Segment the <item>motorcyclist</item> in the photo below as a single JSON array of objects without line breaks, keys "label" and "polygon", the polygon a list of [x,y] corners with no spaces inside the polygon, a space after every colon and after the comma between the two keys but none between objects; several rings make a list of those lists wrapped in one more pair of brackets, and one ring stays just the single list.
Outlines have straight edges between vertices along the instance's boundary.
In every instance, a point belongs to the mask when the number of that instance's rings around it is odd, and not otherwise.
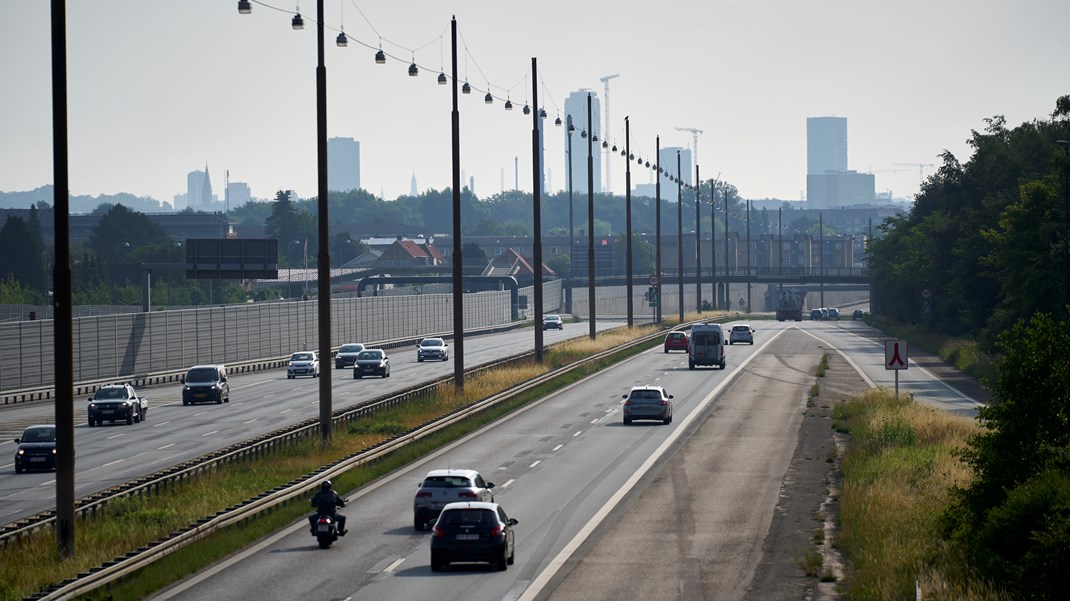
[{"label": "motorcyclist", "polygon": [[327,480],[320,484],[320,489],[310,500],[311,505],[317,508],[316,512],[309,516],[310,529],[313,535],[317,534],[315,528],[318,516],[330,516],[336,520],[338,527],[338,535],[343,536],[348,532],[345,527],[346,521],[346,517],[340,513],[336,513],[336,507],[345,507],[345,501],[333,490],[331,481]]}]

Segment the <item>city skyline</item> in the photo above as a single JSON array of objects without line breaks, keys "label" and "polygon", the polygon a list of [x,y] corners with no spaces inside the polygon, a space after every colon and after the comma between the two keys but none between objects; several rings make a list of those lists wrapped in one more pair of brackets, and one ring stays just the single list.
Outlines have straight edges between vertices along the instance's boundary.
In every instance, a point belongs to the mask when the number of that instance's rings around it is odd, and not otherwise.
[{"label": "city skyline", "polygon": [[[450,87],[435,83],[441,69],[449,76],[450,17],[456,15],[461,38],[457,72],[477,91],[460,97],[462,170],[485,196],[498,191],[502,173],[520,172],[520,189],[531,191],[531,118],[520,110],[531,98],[531,56],[539,59],[539,103],[546,109],[544,165],[552,193],[566,188],[564,136],[553,124],[570,92],[588,87],[614,109],[603,139],[624,146],[624,116],[630,117],[633,154],[653,159],[656,136],[664,147],[692,148],[705,180],[719,176],[747,198],[801,199],[807,183],[806,119],[831,115],[849,119],[850,170],[875,172],[877,192],[908,198],[918,191],[920,168],[907,165],[940,164],[945,149],[964,162],[972,152],[966,140],[992,117],[1003,114],[1009,125],[1049,117],[1057,97],[1067,93],[1063,60],[1070,47],[1058,24],[1070,21],[1070,5],[1056,0],[907,2],[868,6],[843,0],[814,4],[719,1],[698,6],[676,1],[652,14],[642,2],[546,3],[537,11],[481,0],[455,4],[417,0],[397,6],[325,1],[328,136],[359,140],[362,187],[390,199],[408,192],[414,174],[424,190],[450,187]],[[276,190],[293,189],[302,199],[316,195],[315,104],[315,4],[303,5],[304,31],[290,29],[290,3],[253,3],[252,15],[238,15],[236,1],[200,0],[169,4],[103,0],[67,6],[69,153],[71,194],[97,195],[125,192],[169,203],[187,189],[186,174],[207,164],[214,172],[248,184],[253,198],[273,198]],[[0,48],[8,58],[0,68],[8,92],[0,98],[4,135],[0,137],[0,191],[27,191],[52,182],[50,4],[32,0],[7,0],[0,26]],[[611,192],[624,192],[624,163],[619,154],[611,170]],[[379,41],[391,58],[382,66],[372,60]],[[334,45],[340,27],[352,38],[346,49]],[[632,163],[633,186],[651,179]],[[615,73],[607,99],[600,78]],[[676,128],[702,129],[696,149],[691,134]],[[420,68],[417,78],[405,74],[413,59]],[[483,103],[489,82],[495,101]],[[134,25],[116,29],[116,18]]]}]

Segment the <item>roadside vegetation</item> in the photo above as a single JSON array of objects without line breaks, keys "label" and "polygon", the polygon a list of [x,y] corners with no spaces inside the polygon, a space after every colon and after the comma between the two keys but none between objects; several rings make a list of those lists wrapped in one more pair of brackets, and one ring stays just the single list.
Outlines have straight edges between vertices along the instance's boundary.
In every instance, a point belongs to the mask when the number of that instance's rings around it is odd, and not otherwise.
[{"label": "roadside vegetation", "polygon": [[866,320],[868,324],[900,339],[908,340],[910,345],[942,358],[943,360],[987,385],[994,382],[998,374],[996,358],[982,349],[982,345],[976,340],[963,337],[955,337],[938,332],[927,326],[900,323],[878,316],[867,316]]},{"label": "roadside vegetation", "polygon": [[[462,395],[451,385],[440,386],[436,394],[335,429],[330,446],[324,447],[312,440],[291,447],[254,462],[227,465],[156,496],[127,499],[112,503],[92,517],[79,521],[76,531],[76,558],[62,562],[56,559],[54,534],[47,529],[0,548],[0,601],[14,601],[183,529],[193,523],[275,487],[286,484],[338,459],[349,457],[387,439],[457,409],[530,380],[549,371],[657,331],[659,327],[651,325],[600,333],[596,339],[581,338],[548,348],[543,366],[533,362],[522,366],[493,370],[466,380]],[[302,501],[261,516],[249,524],[207,537],[89,598],[114,600],[139,599],[308,515],[308,507]],[[388,458],[350,471],[334,481],[339,492],[349,492],[543,396],[661,342],[656,338],[646,346],[617,354],[563,376],[466,421],[391,454]]]},{"label": "roadside vegetation", "polygon": [[924,599],[976,601],[1063,599],[1070,586],[1070,572],[1065,569],[1070,555],[1070,377],[1070,324],[1042,313],[1018,323],[1000,336],[997,346],[1002,358],[992,404],[981,409],[977,419],[955,416],[918,405],[909,398],[896,399],[887,391],[874,391],[835,409],[835,426],[852,436],[843,464],[844,484],[841,500],[839,542],[850,565],[845,587],[848,599],[863,601],[911,598],[917,585]]}]

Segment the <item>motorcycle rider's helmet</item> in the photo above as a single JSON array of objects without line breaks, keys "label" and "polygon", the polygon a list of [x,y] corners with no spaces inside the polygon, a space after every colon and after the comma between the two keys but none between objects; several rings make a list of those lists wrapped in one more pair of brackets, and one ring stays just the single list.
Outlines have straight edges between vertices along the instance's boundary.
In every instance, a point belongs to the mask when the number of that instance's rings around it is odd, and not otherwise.
[{"label": "motorcycle rider's helmet", "polygon": [[321,483],[321,490],[331,490],[332,488],[332,484],[330,480],[327,480]]}]

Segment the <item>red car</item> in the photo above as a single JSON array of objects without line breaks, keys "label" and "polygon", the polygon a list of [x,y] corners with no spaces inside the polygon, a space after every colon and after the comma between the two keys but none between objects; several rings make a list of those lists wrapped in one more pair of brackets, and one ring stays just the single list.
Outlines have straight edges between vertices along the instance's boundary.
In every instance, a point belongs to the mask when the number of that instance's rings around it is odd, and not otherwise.
[{"label": "red car", "polygon": [[688,338],[685,332],[678,331],[674,331],[668,333],[664,341],[664,352],[667,353],[671,350],[680,350],[688,353]]}]

